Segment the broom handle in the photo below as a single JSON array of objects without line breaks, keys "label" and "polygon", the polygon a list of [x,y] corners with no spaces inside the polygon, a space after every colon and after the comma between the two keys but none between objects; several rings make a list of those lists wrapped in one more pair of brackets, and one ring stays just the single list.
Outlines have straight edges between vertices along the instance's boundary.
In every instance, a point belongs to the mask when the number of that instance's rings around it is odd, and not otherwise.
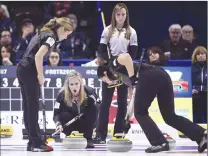
[{"label": "broom handle", "polygon": [[[63,128],[67,127],[68,126],[77,120],[82,116],[83,116],[83,113],[79,114],[81,115],[78,115],[64,125]],[[51,135],[54,136],[60,132],[59,130],[55,132]]]},{"label": "broom handle", "polygon": [[[128,120],[130,120],[130,116],[133,109],[135,96],[136,91],[136,87],[134,87],[133,90],[132,96],[130,102],[127,112],[125,119]],[[140,56],[140,61],[138,67],[136,76],[138,77],[136,78],[139,78],[139,74],[141,66],[142,66],[142,62],[144,57],[145,52],[145,48],[143,48],[142,51],[141,58]]]},{"label": "broom handle", "polygon": [[41,89],[41,93],[42,103],[42,107],[43,121],[43,125],[44,139],[46,139],[46,119],[45,106],[46,108],[45,103],[45,98],[44,91],[44,87],[42,84]]}]

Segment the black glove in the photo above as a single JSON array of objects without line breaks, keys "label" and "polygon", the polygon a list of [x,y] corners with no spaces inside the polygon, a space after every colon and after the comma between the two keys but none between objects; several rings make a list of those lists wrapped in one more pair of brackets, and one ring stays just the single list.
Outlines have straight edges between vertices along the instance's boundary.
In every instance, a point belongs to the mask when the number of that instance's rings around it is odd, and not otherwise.
[{"label": "black glove", "polygon": [[131,125],[129,120],[124,120],[124,128],[123,129],[125,134],[127,134],[129,130],[131,127]]},{"label": "black glove", "polygon": [[132,85],[133,86],[135,86],[138,82],[138,78],[134,75],[131,77],[130,78]]}]

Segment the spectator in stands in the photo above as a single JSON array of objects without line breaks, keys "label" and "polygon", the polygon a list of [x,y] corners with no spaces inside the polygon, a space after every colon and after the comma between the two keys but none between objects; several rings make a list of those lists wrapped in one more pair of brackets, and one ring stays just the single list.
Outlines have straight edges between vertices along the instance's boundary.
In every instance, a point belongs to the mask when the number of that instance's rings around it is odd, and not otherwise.
[{"label": "spectator in stands", "polygon": [[0,45],[4,46],[5,45],[11,45],[12,43],[12,39],[11,34],[9,30],[2,30],[1,35],[0,41]]},{"label": "spectator in stands", "polygon": [[47,21],[51,19],[51,18],[58,17],[64,17],[68,15],[70,11],[71,6],[71,2],[70,1],[60,2],[62,1],[58,2],[60,1],[56,2],[49,2],[47,6],[45,6],[44,11],[45,13],[44,14],[45,18],[44,16],[44,21]]},{"label": "spectator in stands", "polygon": [[[97,53],[99,52],[96,52],[96,58],[89,62],[85,64],[80,65],[82,66],[89,67],[95,67],[99,66],[100,61],[101,62],[104,61],[102,57]],[[103,63],[104,63],[105,62],[103,62]]]},{"label": "spectator in stands", "polygon": [[86,49],[88,53],[87,52],[87,57],[90,58],[95,58],[97,46],[99,42],[100,34],[99,28],[100,26],[98,20],[97,8],[96,3],[92,2],[78,1],[72,3],[71,13],[75,14],[77,16],[78,20],[78,25],[76,29],[76,32],[84,32],[84,36],[86,36],[85,40],[86,46],[89,50]]},{"label": "spectator in stands", "polygon": [[13,53],[12,54],[12,49],[11,45],[5,45],[0,47],[1,52],[0,59],[0,65],[3,66],[7,66],[16,65],[15,59]]},{"label": "spectator in stands", "polygon": [[194,50],[198,45],[195,37],[194,36],[194,32],[193,27],[189,25],[186,25],[182,27],[182,39],[189,42],[190,44],[191,49],[189,50],[193,51],[194,51]]},{"label": "spectator in stands", "polygon": [[76,15],[72,14],[68,14],[67,17],[70,18],[73,24],[74,31],[75,30],[76,30],[78,23],[78,21]]},{"label": "spectator in stands", "polygon": [[61,66],[62,65],[62,61],[60,52],[58,50],[54,49],[53,49],[48,56],[46,62],[47,62],[47,66]]},{"label": "spectator in stands", "polygon": [[194,39],[193,27],[189,25],[186,25],[182,27],[182,38],[185,40],[190,42],[191,43]]},{"label": "spectator in stands", "polygon": [[[66,58],[80,59],[81,58],[90,58],[90,51],[88,47],[90,43],[90,42],[87,36],[82,32],[78,32],[74,31],[71,35],[69,35],[67,39],[62,41],[59,47],[63,54],[63,57]],[[72,19],[73,24],[74,28],[75,31],[77,27],[77,17],[73,14],[69,14],[67,17],[71,19]]]},{"label": "spectator in stands", "polygon": [[167,64],[167,62],[166,58],[164,54],[160,48],[156,46],[154,46],[148,49],[148,50],[146,62],[149,64],[163,66]]},{"label": "spectator in stands", "polygon": [[34,25],[32,20],[28,18],[27,18],[22,21],[21,30],[21,35],[15,45],[16,45],[14,49],[14,50],[16,54],[16,58],[21,59],[23,56],[29,43],[31,39],[35,34],[35,25]]},{"label": "spectator in stands", "polygon": [[22,23],[21,30],[22,28],[21,33],[21,35],[17,41],[15,45],[14,51],[16,54],[16,58],[21,59],[23,56],[31,39],[35,34],[35,25],[34,25],[32,20],[28,18],[27,18],[23,20]]},{"label": "spectator in stands", "polygon": [[202,123],[203,121],[203,115],[204,117],[204,122],[207,123],[207,50],[206,48],[202,46],[198,46],[194,51],[192,57],[192,84],[193,106],[193,110],[194,122],[198,123]]},{"label": "spectator in stands", "polygon": [[6,5],[0,4],[0,32],[6,29],[13,33],[14,29],[14,24],[10,18],[10,16]]},{"label": "spectator in stands", "polygon": [[190,59],[192,54],[192,52],[190,50],[190,44],[186,41],[181,38],[182,33],[181,26],[178,24],[174,24],[169,27],[169,35],[170,39],[169,40],[165,40],[161,45],[161,49],[162,49],[165,55],[171,59]]}]

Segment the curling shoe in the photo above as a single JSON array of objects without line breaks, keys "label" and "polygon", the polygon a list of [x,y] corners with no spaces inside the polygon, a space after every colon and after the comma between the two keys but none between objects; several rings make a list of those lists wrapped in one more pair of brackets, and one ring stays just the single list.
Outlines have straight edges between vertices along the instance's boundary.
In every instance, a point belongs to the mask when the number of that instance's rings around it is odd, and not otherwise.
[{"label": "curling shoe", "polygon": [[99,136],[95,136],[95,138],[93,138],[93,143],[96,144],[106,144],[106,140],[103,138]]},{"label": "curling shoe", "polygon": [[169,151],[169,144],[167,143],[165,143],[161,145],[152,146],[146,149],[145,152],[148,153],[155,153],[165,151]]},{"label": "curling shoe", "polygon": [[87,139],[87,147],[85,148],[94,148],[95,147],[93,143],[93,140],[91,139]]},{"label": "curling shoe", "polygon": [[201,153],[206,149],[207,149],[207,140],[208,142],[207,137],[207,129],[204,133],[204,134],[201,141],[200,142],[198,146],[198,152]]}]

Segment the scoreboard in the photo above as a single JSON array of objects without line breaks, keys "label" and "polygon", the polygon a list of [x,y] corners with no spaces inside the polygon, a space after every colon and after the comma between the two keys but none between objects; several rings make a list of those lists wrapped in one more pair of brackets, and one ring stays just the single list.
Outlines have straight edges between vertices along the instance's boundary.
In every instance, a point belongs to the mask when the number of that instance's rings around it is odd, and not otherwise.
[{"label": "scoreboard", "polygon": [[[101,96],[101,89],[100,91],[101,82],[97,77],[97,70],[95,67],[89,68],[91,67],[68,67],[62,66],[64,67],[44,67],[44,71],[45,81],[44,85],[45,89],[45,93],[46,111],[53,111],[54,102],[61,87],[63,86],[66,75],[71,71],[75,70],[81,73],[82,74],[84,83],[89,86],[94,88],[97,94]],[[22,111],[22,98],[21,94],[18,80],[16,76],[16,68],[18,67],[12,66],[4,67],[3,65],[0,70],[1,77],[0,82],[1,80],[0,93],[0,105],[1,111]],[[40,106],[40,111],[41,109],[41,104]]]}]

